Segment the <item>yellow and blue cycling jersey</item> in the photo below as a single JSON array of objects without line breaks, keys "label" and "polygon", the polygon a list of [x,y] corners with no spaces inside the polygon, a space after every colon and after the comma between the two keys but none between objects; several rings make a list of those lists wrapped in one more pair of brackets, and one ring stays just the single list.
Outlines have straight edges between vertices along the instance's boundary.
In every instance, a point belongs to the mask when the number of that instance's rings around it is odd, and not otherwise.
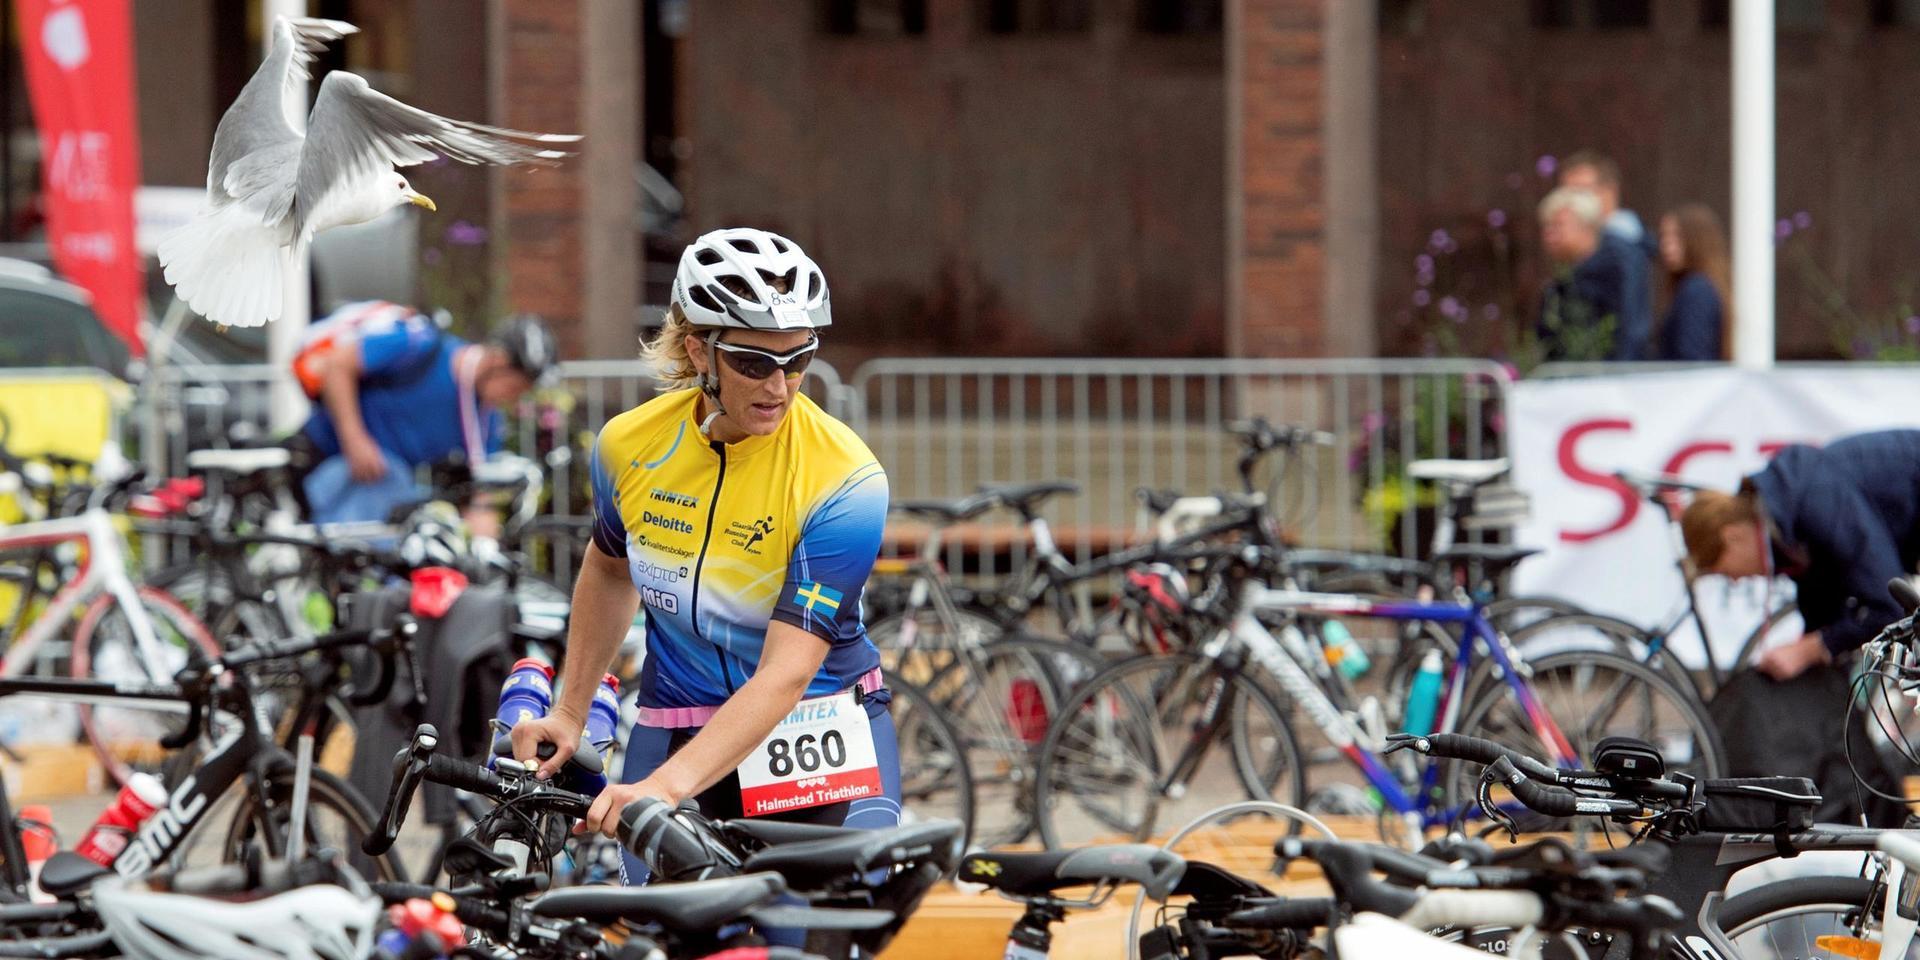
[{"label": "yellow and blue cycling jersey", "polygon": [[689,389],[660,396],[609,421],[599,435],[591,467],[595,518],[593,541],[604,553],[625,559],[646,608],[647,657],[638,692],[640,705],[652,709],[719,706],[755,671],[769,622],[782,620],[827,640],[832,647],[806,694],[814,697],[846,689],[880,663],[860,619],[860,598],[880,547],[889,502],[885,473],[858,435],[799,394],[777,432],[733,444],[707,443],[697,421],[699,391]]}]

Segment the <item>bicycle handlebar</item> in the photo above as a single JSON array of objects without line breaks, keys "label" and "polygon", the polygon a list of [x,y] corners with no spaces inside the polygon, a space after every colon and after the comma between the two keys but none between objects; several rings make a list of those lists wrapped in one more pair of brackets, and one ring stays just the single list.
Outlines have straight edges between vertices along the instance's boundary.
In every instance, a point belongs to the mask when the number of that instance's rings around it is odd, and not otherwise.
[{"label": "bicycle handlebar", "polygon": [[1639,812],[1641,806],[1634,801],[1584,797],[1562,787],[1550,786],[1536,782],[1527,775],[1519,771],[1509,758],[1502,756],[1487,767],[1492,777],[1505,782],[1515,798],[1530,809],[1549,816],[1564,817],[1579,815],[1631,815]]},{"label": "bicycle handlebar", "polygon": [[409,744],[396,753],[393,762],[393,775],[385,805],[374,827],[361,844],[362,853],[377,857],[391,848],[408,813],[415,792],[422,780],[465,790],[503,803],[512,802],[544,812],[584,818],[594,799],[530,777],[508,777],[471,762],[435,753],[440,737],[432,724],[421,724]]}]

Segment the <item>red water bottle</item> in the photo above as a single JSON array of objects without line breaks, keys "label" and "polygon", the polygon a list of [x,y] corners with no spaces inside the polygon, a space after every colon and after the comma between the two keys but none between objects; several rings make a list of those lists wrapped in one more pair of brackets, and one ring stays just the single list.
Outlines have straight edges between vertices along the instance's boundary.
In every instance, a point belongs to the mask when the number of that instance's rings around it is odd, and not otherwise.
[{"label": "red water bottle", "polygon": [[108,868],[126,847],[141,823],[167,802],[167,794],[161,781],[150,774],[135,773],[117,795],[112,805],[104,811],[76,846],[75,851]]}]

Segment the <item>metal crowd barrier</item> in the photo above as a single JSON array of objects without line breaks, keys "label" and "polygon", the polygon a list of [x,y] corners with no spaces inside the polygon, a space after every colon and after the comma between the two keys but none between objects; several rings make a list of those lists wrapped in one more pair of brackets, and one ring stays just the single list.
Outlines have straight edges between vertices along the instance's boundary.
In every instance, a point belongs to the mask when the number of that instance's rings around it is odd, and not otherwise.
[{"label": "metal crowd barrier", "polygon": [[[1306,451],[1291,464],[1282,482],[1262,478],[1293,538],[1304,543],[1418,555],[1429,531],[1415,523],[1388,528],[1386,520],[1423,496],[1400,466],[1422,457],[1490,458],[1504,454],[1500,428],[1512,375],[1503,364],[1473,359],[1231,359],[1105,360],[993,359],[877,360],[859,368],[851,386],[858,405],[852,421],[887,468],[894,498],[964,495],[982,482],[1069,479],[1082,484],[1082,494],[1057,502],[1051,511],[1063,548],[1083,556],[1131,530],[1137,520],[1136,488],[1172,488],[1199,493],[1238,489],[1236,440],[1225,429],[1233,421],[1253,416],[1329,431],[1335,445]],[[1022,562],[1023,542],[1010,537],[1011,562]]]},{"label": "metal crowd barrier", "polygon": [[[984,358],[881,360],[862,365],[849,385],[824,361],[811,364],[805,388],[817,402],[861,433],[887,469],[893,498],[962,495],[989,481],[1075,480],[1084,490],[1049,507],[1064,549],[1084,557],[1129,534],[1136,524],[1138,487],[1210,492],[1237,489],[1237,444],[1226,428],[1234,420],[1255,416],[1331,432],[1335,445],[1307,451],[1291,463],[1283,481],[1261,477],[1295,539],[1306,544],[1419,554],[1429,530],[1417,524],[1386,525],[1424,495],[1400,468],[1409,460],[1437,456],[1477,458],[1503,455],[1502,424],[1511,375],[1492,361],[1435,359],[1204,359],[1140,360]],[[564,530],[588,516],[586,454],[604,422],[658,394],[662,387],[641,361],[593,360],[561,365],[561,407],[514,418],[506,446],[546,462],[551,474],[550,528]],[[270,387],[286,373],[275,366],[171,366],[154,372],[135,417],[143,461],[159,476],[178,472],[191,449],[225,444],[236,423],[266,435]],[[1025,544],[1002,516],[974,542],[1003,543],[1008,562],[1024,562]],[[556,579],[571,579],[571,569],[554,569]],[[955,539],[955,569],[965,543]]]}]

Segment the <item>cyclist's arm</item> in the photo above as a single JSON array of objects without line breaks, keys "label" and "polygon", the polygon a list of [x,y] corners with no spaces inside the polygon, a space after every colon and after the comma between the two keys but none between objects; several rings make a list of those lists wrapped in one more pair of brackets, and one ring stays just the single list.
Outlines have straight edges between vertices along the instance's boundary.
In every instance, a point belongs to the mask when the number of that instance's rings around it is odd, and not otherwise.
[{"label": "cyclist's arm", "polygon": [[737,768],[802,699],[812,678],[818,673],[831,646],[822,639],[788,623],[776,621],[769,624],[759,663],[751,677],[732,694],[700,732],[647,778],[676,804],[709,788]]},{"label": "cyclist's arm", "polygon": [[357,339],[345,338],[329,352],[322,380],[322,398],[343,448],[373,443],[362,416],[359,401],[359,383],[362,372],[361,345]]},{"label": "cyclist's arm", "polygon": [[628,576],[626,561],[604,553],[596,543],[588,546],[573,594],[559,698],[552,713],[582,727],[600,680],[613,662],[638,610],[640,596]]},{"label": "cyclist's arm", "polygon": [[1861,494],[1849,485],[1836,484],[1829,496],[1803,496],[1802,508],[1793,525],[1807,547],[1813,575],[1830,579],[1831,604],[1802,603],[1810,635],[1817,632],[1829,650],[1837,654],[1857,649],[1903,613],[1887,593],[1886,584],[1892,578],[1907,575],[1891,530]]},{"label": "cyclist's arm", "polygon": [[582,569],[577,579],[571,611],[560,695],[552,712],[582,726],[601,677],[607,672],[638,610],[640,596],[628,574],[626,529],[619,512],[612,475],[605,469],[597,438],[589,462],[594,522]]}]

